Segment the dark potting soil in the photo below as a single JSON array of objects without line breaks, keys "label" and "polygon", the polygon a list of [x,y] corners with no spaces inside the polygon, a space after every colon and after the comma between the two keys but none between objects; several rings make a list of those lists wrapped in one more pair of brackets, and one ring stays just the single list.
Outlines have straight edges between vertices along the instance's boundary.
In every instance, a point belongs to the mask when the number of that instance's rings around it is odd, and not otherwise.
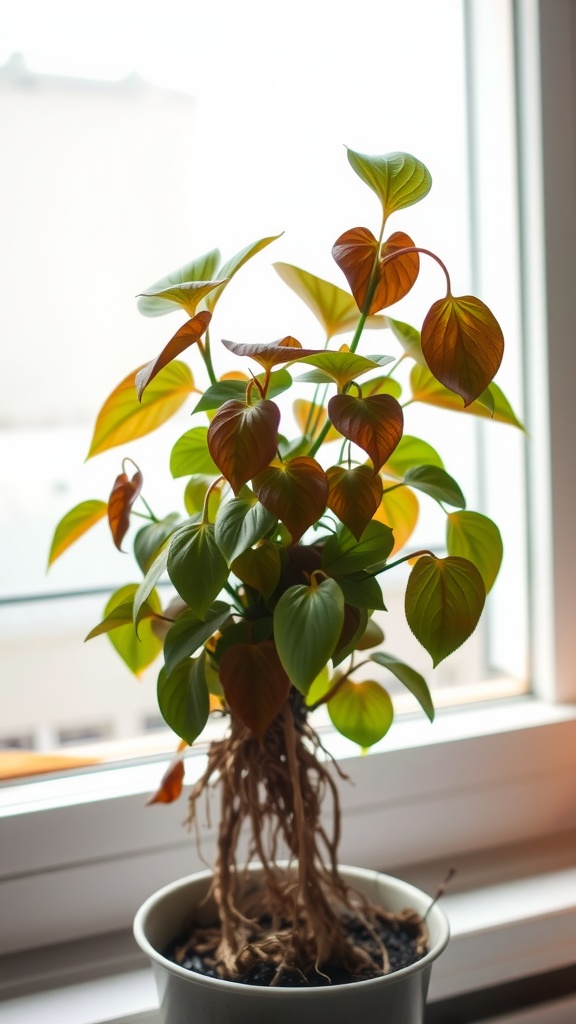
[{"label": "dark potting soil", "polygon": [[[426,955],[418,949],[418,935],[414,927],[403,923],[392,923],[378,916],[375,923],[375,930],[387,950],[391,973],[411,965]],[[347,984],[378,976],[376,972],[359,976],[351,974],[337,966],[324,966],[320,975],[312,965],[308,974],[304,975],[297,971],[285,971],[278,987],[305,988]],[[170,960],[189,970],[211,978],[220,979],[213,957],[201,955],[194,951],[193,931],[174,940],[163,954]],[[354,944],[362,947],[379,960],[378,945],[359,921],[352,917],[347,920],[347,935]],[[242,977],[235,980],[242,984],[269,987],[276,970],[274,963],[262,963],[258,964]]]}]

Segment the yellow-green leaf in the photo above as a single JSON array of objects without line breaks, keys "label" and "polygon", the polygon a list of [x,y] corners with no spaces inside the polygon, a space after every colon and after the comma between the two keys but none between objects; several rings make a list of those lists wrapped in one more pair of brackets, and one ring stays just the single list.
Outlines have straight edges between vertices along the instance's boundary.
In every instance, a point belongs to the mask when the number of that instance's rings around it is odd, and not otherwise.
[{"label": "yellow-green leaf", "polygon": [[174,361],[160,371],[147,388],[140,403],[137,396],[135,384],[136,371],[128,375],[107,398],[98,415],[90,448],[88,458],[114,447],[148,434],[165,422],[178,410],[195,387],[191,372],[187,365],[179,361]]},{"label": "yellow-green leaf", "polygon": [[[290,264],[278,262],[272,265],[283,280],[308,306],[321,324],[328,338],[354,330],[357,325],[360,314],[357,304],[349,293],[331,283]],[[368,316],[363,327],[379,329],[387,326],[386,318],[380,315]]]},{"label": "yellow-green leaf", "polygon": [[210,281],[189,281],[141,294],[141,298],[167,301],[181,307],[188,313],[189,317],[193,318],[201,301],[212,291],[223,283],[220,279]]},{"label": "yellow-green leaf", "polygon": [[433,721],[435,714],[432,698],[426,681],[420,674],[394,656],[384,652],[377,652],[370,655],[371,660],[392,673],[416,698],[430,721]]},{"label": "yellow-green leaf", "polygon": [[218,477],[220,473],[209,452],[207,440],[208,428],[203,425],[192,428],[179,438],[173,446],[170,456],[170,472],[174,478],[192,475],[202,475],[210,477]]},{"label": "yellow-green leaf", "polygon": [[193,260],[150,285],[138,299],[137,305],[140,312],[147,316],[157,316],[172,312],[180,308],[178,304],[166,298],[157,297],[157,293],[186,282],[199,281],[203,282],[210,281],[215,275],[220,262],[220,253],[218,249],[214,249]]},{"label": "yellow-green leaf", "polygon": [[501,564],[503,553],[503,546],[499,528],[487,517],[474,511],[456,511],[447,516],[447,549],[449,554],[465,558],[472,562],[482,574],[487,594],[492,588]]},{"label": "yellow-green leaf", "polygon": [[410,382],[413,400],[455,411],[463,412],[509,424],[524,430],[523,426],[515,414],[507,399],[499,387],[493,382],[488,386],[487,390],[491,397],[491,403],[493,407],[493,414],[479,399],[464,408],[460,398],[453,392],[444,387],[431,373],[426,366],[413,366],[410,375]]},{"label": "yellow-green leaf", "polygon": [[[162,640],[153,632],[152,619],[148,617],[139,623],[137,635],[134,622],[119,626],[107,634],[110,641],[129,669],[138,677],[156,658],[162,650]],[[134,603],[135,596],[139,588],[137,584],[131,584],[121,588],[112,595],[105,608],[105,617],[111,616],[118,607],[130,602]],[[138,618],[142,617],[142,609],[148,607],[155,612],[161,612],[161,603],[155,591],[151,590],[147,596],[146,605],[141,604],[138,611]]]},{"label": "yellow-green leaf", "polygon": [[376,193],[382,204],[384,216],[387,218],[392,212],[409,206],[424,198],[431,188],[432,180],[429,172],[421,161],[407,153],[395,152],[380,156],[371,156],[348,149],[348,159],[352,167],[362,180]]},{"label": "yellow-green leaf", "polygon": [[107,515],[108,507],[107,502],[96,500],[88,500],[77,505],[62,518],[56,527],[49,554],[48,567],[70,546],[96,523]]},{"label": "yellow-green leaf", "polygon": [[265,597],[269,597],[277,587],[280,578],[281,568],[281,558],[279,544],[268,541],[262,541],[254,547],[248,548],[234,559],[231,565],[232,572],[244,583],[262,593]]},{"label": "yellow-green leaf", "polygon": [[346,678],[334,696],[328,702],[327,707],[333,725],[342,735],[366,749],[384,737],[392,724],[394,713],[392,702],[386,690],[375,681],[371,680],[356,683]]}]

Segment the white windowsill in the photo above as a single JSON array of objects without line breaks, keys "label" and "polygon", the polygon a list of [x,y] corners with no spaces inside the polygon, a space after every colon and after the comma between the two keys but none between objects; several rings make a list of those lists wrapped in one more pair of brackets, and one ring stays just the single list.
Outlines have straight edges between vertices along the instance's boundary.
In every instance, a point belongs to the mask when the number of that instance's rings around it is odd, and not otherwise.
[{"label": "white windowsill", "polygon": [[[470,854],[460,858],[453,888],[442,899],[451,922],[452,936],[450,944],[433,969],[430,1000],[435,1001],[564,967],[576,958],[576,869],[574,865],[576,831],[535,843]],[[35,994],[0,1002],[0,1024],[43,1024],[47,1020],[58,1020],[58,1024],[95,1024],[112,1020],[129,1024],[156,1024],[157,998],[150,969],[135,961],[122,973],[116,974],[102,962],[102,977],[74,984],[63,984],[50,990],[40,986]],[[431,862],[408,871],[409,878],[430,890],[432,879],[440,879],[444,864]],[[24,955],[20,963],[12,957],[10,966],[13,984],[19,969],[23,978],[32,970]],[[131,939],[126,935],[126,949],[131,949]]]}]

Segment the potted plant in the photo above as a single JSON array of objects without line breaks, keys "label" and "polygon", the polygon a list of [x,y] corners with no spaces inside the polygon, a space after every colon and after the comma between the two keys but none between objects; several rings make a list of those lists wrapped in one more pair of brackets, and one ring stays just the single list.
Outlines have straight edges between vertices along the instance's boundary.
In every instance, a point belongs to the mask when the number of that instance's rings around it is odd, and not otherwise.
[{"label": "potted plant", "polygon": [[[212,343],[217,302],[240,267],[275,239],[262,238],[222,265],[216,249],[161,280],[139,297],[140,312],[153,316],[179,309],[187,318],[155,358],[125,378],[104,403],[95,426],[90,457],[159,428],[193,394],[195,422],[169,451],[170,473],[187,479],[183,513],[155,515],[143,493],[143,472],[126,458],[106,500],[82,502],[63,518],[55,530],[50,563],[99,520],[108,519],[114,544],[120,549],[138,511],[148,521],[134,533],[134,554],[143,578],[116,591],[90,637],[106,633],[135,672],[163,652],[157,703],[182,744],[154,799],[174,800],[182,790],[184,752],[201,734],[212,710],[229,717],[227,734],[211,743],[206,769],[190,795],[190,820],[204,794],[216,784],[222,797],[215,871],[177,883],[148,901],[137,917],[137,937],[162,975],[160,990],[168,1024],[191,1019],[183,1000],[195,989],[194,1021],[280,1020],[279,994],[287,1000],[286,1014],[310,1022],[325,1012],[338,1022],[375,1004],[394,1021],[419,1022],[431,964],[448,940],[445,918],[427,896],[382,876],[340,868],[337,857],[340,816],[334,773],[309,715],[325,706],[335,728],[366,750],[386,734],[395,713],[384,678],[404,684],[432,720],[433,702],[425,679],[383,646],[384,636],[372,614],[385,611],[385,575],[401,563],[411,561],[404,606],[409,627],[437,665],[472,635],[501,563],[500,531],[486,516],[465,509],[465,498],[430,442],[407,432],[403,408],[411,400],[520,425],[494,378],[503,354],[502,331],[489,309],[475,296],[454,297],[447,270],[437,255],[416,245],[402,230],[386,235],[389,216],[425,198],[432,182],[422,162],[403,152],[371,157],[348,149],[349,164],[381,201],[378,235],[363,227],[345,230],[331,250],[349,291],[284,262],[274,265],[283,280],[305,301],[325,329],[326,347],[304,346],[291,335],[266,343],[221,341],[235,358],[234,369],[215,374]],[[446,275],[446,294],[433,303],[420,331],[381,313],[404,297],[417,281],[422,258],[436,260]],[[434,499],[447,514],[446,554],[407,547],[418,516],[418,494]],[[386,936],[410,946],[413,963],[392,971]],[[207,382],[200,394],[181,355],[187,349]],[[320,820],[325,797],[333,801],[333,832]],[[198,929],[191,941],[181,930],[195,909]],[[245,870],[238,849],[243,835],[253,865]],[[173,588],[165,602],[157,584],[167,578]]]}]

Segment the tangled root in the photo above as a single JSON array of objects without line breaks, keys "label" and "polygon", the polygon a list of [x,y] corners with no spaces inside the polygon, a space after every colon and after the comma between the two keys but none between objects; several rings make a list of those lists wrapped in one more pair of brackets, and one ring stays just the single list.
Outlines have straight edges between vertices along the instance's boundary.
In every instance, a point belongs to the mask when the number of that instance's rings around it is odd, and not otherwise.
[{"label": "tangled root", "polygon": [[[213,961],[220,976],[231,980],[243,978],[261,961],[275,966],[271,985],[278,985],[286,972],[309,974],[312,965],[321,975],[330,964],[355,977],[372,977],[389,972],[387,950],[376,932],[376,918],[393,919],[380,908],[373,908],[364,897],[350,889],[337,872],[337,851],[340,834],[340,805],[335,781],[320,755],[324,753],[320,739],[308,723],[304,704],[296,694],[268,729],[262,741],[233,717],[229,735],[211,745],[206,769],[190,794],[189,824],[194,822],[200,798],[216,783],[221,793],[221,814],[211,895],[218,909],[219,927],[194,933],[195,949]],[[247,884],[247,874],[236,862],[241,833],[246,825],[249,836],[248,860],[259,860],[264,871],[256,889]],[[367,935],[370,943],[355,944],[345,923],[353,919]],[[321,810],[328,795],[333,803],[332,828],[329,835],[321,821]],[[427,936],[424,922],[405,920],[416,928],[419,955],[425,951]],[[288,859],[294,866],[292,872],[283,872],[276,867],[278,859]]]}]

